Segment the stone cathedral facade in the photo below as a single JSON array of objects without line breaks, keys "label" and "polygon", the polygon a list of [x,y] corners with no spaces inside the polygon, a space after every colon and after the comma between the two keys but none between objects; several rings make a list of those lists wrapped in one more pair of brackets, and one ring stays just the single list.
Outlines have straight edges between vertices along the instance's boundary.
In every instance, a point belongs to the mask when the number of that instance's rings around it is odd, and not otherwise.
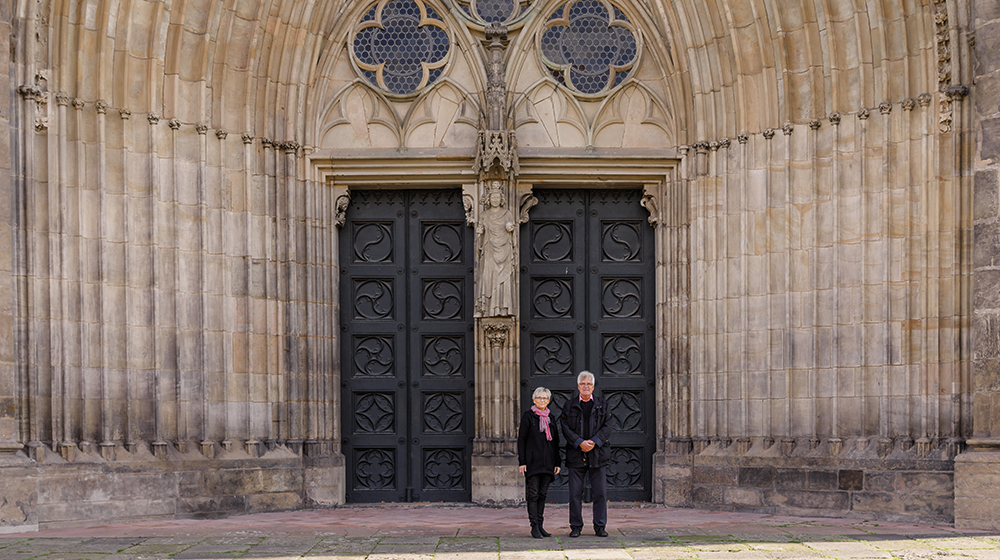
[{"label": "stone cathedral facade", "polygon": [[[0,0],[0,153],[0,532],[110,520],[221,515],[367,502],[448,501],[510,505],[523,496],[515,450],[518,413],[539,384],[552,388],[557,407],[572,395],[579,370],[592,371],[615,416],[609,484],[612,499],[731,510],[932,521],[997,529],[1000,468],[1000,7],[986,0]],[[558,479],[552,497],[564,498],[566,481]]]}]

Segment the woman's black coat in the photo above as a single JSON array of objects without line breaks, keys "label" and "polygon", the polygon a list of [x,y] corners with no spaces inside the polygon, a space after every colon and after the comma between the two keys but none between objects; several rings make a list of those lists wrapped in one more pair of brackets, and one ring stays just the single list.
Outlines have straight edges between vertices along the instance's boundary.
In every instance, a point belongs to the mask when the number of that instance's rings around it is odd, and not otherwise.
[{"label": "woman's black coat", "polygon": [[526,476],[541,474],[553,474],[554,468],[561,465],[559,450],[559,431],[556,414],[550,412],[549,421],[549,430],[552,436],[552,441],[547,440],[544,432],[539,430],[539,417],[529,409],[522,416],[519,429],[518,440],[518,464],[527,466]]},{"label": "woman's black coat", "polygon": [[579,448],[579,442],[583,441],[582,436],[585,432],[583,424],[584,418],[578,393],[564,404],[560,421],[564,437],[566,438],[566,466],[570,468],[595,468],[608,465],[610,461],[611,416],[607,402],[603,397],[593,396],[594,404],[590,417],[590,427],[591,439],[597,444],[595,448],[589,452],[585,453]]}]

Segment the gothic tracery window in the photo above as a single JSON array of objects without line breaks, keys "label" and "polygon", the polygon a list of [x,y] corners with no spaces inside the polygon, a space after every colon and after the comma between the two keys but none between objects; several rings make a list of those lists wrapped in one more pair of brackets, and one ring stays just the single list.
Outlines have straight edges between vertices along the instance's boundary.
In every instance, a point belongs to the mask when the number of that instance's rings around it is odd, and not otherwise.
[{"label": "gothic tracery window", "polygon": [[616,7],[600,0],[569,0],[552,12],[538,37],[542,60],[556,81],[578,94],[593,96],[604,94],[622,83],[637,61],[640,53],[640,45],[637,31],[622,11]]},{"label": "gothic tracery window", "polygon": [[452,42],[442,19],[434,9],[420,0],[382,0],[365,14],[357,26],[351,43],[353,59],[362,74],[370,83],[391,95],[404,96],[414,94],[437,80],[441,75],[450,55]]}]

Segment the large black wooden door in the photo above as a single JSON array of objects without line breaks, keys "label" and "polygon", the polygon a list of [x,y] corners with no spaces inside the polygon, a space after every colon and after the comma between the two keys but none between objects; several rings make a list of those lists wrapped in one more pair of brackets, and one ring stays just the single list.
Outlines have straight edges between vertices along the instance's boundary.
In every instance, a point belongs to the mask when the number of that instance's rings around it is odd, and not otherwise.
[{"label": "large black wooden door", "polygon": [[348,502],[467,501],[471,500],[470,472],[473,401],[472,270],[472,230],[466,226],[461,193],[458,189],[398,191],[379,190],[353,191],[341,242],[341,271],[343,450],[348,463]]},{"label": "large black wooden door", "polygon": [[[655,449],[654,346],[654,233],[640,204],[641,190],[534,190],[538,203],[531,211],[531,221],[521,230],[522,404],[530,407],[532,390],[541,385],[553,390],[553,409],[557,412],[576,389],[576,374],[586,369],[596,376],[597,393],[607,399],[613,416],[612,464],[607,468],[609,500],[648,501],[651,497],[652,456]],[[565,470],[556,480],[549,493],[550,500],[567,501]]]}]

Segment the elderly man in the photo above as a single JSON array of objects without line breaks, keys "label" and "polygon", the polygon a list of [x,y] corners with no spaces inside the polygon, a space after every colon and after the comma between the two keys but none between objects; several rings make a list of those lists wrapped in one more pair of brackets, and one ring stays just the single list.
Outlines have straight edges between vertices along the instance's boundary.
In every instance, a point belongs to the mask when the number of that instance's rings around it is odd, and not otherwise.
[{"label": "elderly man", "polygon": [[607,537],[606,525],[607,519],[606,477],[605,470],[610,461],[610,443],[611,421],[609,408],[604,398],[594,396],[595,378],[593,374],[583,370],[577,377],[579,394],[565,403],[560,420],[567,447],[566,452],[566,465],[569,470],[569,483],[570,505],[569,509],[570,537],[579,537],[583,527],[582,504],[585,477],[589,478],[593,499],[593,522],[595,533],[598,537]]}]

